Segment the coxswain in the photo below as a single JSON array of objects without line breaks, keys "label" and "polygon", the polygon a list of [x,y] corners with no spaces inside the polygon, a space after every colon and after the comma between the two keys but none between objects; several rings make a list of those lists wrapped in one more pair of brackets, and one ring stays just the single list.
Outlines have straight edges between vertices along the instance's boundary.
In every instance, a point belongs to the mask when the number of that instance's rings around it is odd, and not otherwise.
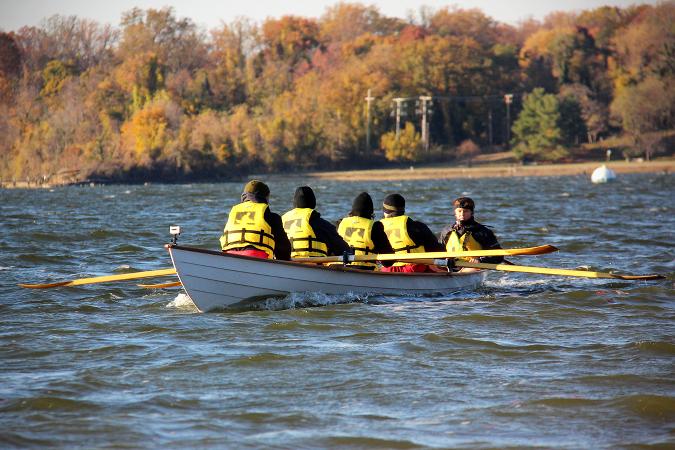
[{"label": "coxswain", "polygon": [[[449,252],[457,252],[475,250],[479,250],[502,249],[493,232],[487,227],[477,222],[474,217],[475,202],[470,198],[466,197],[458,197],[453,203],[455,223],[444,228],[440,234],[440,242],[445,246],[445,250]],[[467,261],[496,264],[502,263],[504,260],[503,256],[490,256],[492,257],[469,258],[461,258]]]},{"label": "coxswain", "polygon": [[283,226],[290,240],[292,250],[291,257],[308,257],[341,255],[349,251],[349,247],[338,233],[335,226],[321,217],[320,213],[316,211],[316,200],[313,190],[307,186],[301,186],[296,189],[293,201],[294,208],[282,215]]},{"label": "coxswain", "polygon": [[[393,250],[384,231],[384,227],[382,223],[374,220],[374,206],[371,196],[366,192],[361,192],[353,201],[351,210],[349,214],[338,222],[338,233],[353,250],[355,255],[386,254],[392,254]],[[349,268],[354,268],[366,270],[374,270],[378,265],[374,262],[363,262],[348,263]],[[393,262],[384,262],[383,266],[391,266]]]},{"label": "coxswain", "polygon": [[[438,241],[426,224],[413,220],[405,214],[405,200],[403,196],[397,193],[386,196],[383,202],[383,210],[384,218],[380,220],[394,253],[402,254],[443,251],[443,247]],[[381,271],[390,272],[430,272],[435,271],[425,264],[397,262],[392,267],[383,267]]]},{"label": "coxswain", "polygon": [[232,207],[220,241],[222,250],[227,253],[262,258],[285,260],[290,260],[291,252],[291,245],[284,230],[280,216],[270,211],[269,204],[270,189],[266,184],[258,180],[251,180],[245,186],[241,198],[241,203]]}]

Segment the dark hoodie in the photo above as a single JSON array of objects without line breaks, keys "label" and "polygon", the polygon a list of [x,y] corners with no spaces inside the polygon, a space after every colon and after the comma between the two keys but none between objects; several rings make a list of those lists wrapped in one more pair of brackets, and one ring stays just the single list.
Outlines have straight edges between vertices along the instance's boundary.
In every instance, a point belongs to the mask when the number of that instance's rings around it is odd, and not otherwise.
[{"label": "dark hoodie", "polygon": [[[444,251],[443,247],[438,241],[427,225],[421,222],[412,220],[409,216],[406,222],[406,228],[409,236],[417,246],[424,245],[424,251],[429,252]],[[405,215],[405,199],[399,194],[390,194],[383,200],[383,211],[393,217]]]},{"label": "dark hoodie", "polygon": [[[502,249],[493,232],[487,227],[477,222],[472,216],[469,220],[454,224],[443,229],[440,234],[440,241],[444,247],[446,246],[452,231],[456,231],[459,237],[463,236],[468,231],[484,250],[497,249]],[[498,264],[503,262],[503,256],[494,256],[492,257],[480,257],[479,261],[483,263]]]},{"label": "dark hoodie", "polygon": [[[334,225],[333,225],[321,217],[320,213],[315,210],[311,213],[309,220],[309,224],[312,228],[318,240],[326,244],[328,251],[328,256],[332,255],[341,256],[344,252],[349,251],[349,247],[338,233]],[[307,186],[301,186],[296,189],[293,202],[294,208],[305,208],[316,209],[316,199],[313,190]]]}]

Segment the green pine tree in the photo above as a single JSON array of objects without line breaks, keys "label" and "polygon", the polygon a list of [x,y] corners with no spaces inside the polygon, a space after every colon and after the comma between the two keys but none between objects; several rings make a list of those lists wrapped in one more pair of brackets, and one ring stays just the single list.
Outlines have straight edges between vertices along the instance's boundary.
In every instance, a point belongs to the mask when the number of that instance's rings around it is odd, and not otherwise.
[{"label": "green pine tree", "polygon": [[554,94],[546,94],[542,88],[536,88],[525,97],[522,110],[514,124],[512,129],[514,137],[512,143],[514,147],[514,152],[519,159],[552,160],[557,160],[567,156],[567,152],[562,146],[564,137],[560,126],[561,120],[560,103]]}]

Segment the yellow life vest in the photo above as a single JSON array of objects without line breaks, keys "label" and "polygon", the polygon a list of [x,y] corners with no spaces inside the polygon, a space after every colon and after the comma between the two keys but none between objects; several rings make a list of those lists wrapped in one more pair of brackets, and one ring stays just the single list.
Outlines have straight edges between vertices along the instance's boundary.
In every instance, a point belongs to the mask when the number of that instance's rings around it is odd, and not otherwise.
[{"label": "yellow life vest", "polygon": [[251,246],[266,252],[271,260],[274,256],[275,241],[272,233],[271,226],[265,221],[264,215],[269,206],[265,203],[258,203],[247,201],[232,207],[220,241],[222,250],[229,250],[240,249],[244,247]]},{"label": "yellow life vest", "polygon": [[[338,233],[350,247],[354,249],[354,254],[359,255],[374,254],[375,245],[372,239],[372,229],[375,222],[374,220],[357,216],[349,216],[342,219],[338,228]],[[376,262],[365,262],[351,263],[347,265],[353,265],[371,267],[376,267]]]},{"label": "yellow life vest", "polygon": [[[407,230],[407,224],[408,216],[404,215],[399,216],[384,218],[380,220],[383,224],[384,230],[393,249],[396,254],[415,253],[419,253],[426,252],[423,245],[416,245],[415,243],[410,237]],[[409,263],[397,262],[394,266],[402,266]]]},{"label": "yellow life vest", "polygon": [[289,211],[282,216],[282,222],[292,246],[291,257],[304,257],[327,256],[328,250],[326,244],[318,240],[308,220],[313,212],[313,208],[296,208]]},{"label": "yellow life vest", "polygon": [[[465,232],[461,237],[454,229],[450,234],[447,241],[446,246],[446,250],[449,252],[457,252],[477,250],[482,250],[482,246],[475,240],[470,232]],[[468,259],[466,258],[459,258],[462,259]]]}]

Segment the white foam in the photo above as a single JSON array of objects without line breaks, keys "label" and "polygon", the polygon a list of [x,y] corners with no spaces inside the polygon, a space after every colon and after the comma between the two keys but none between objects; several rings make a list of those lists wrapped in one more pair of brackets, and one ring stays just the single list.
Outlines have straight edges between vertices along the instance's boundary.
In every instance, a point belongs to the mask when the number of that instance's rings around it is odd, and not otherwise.
[{"label": "white foam", "polygon": [[182,309],[191,310],[197,311],[197,307],[194,304],[190,297],[185,293],[179,293],[172,301],[168,303],[165,307],[170,308]]},{"label": "white foam", "polygon": [[533,278],[529,277],[526,279],[516,279],[512,277],[504,276],[497,279],[489,279],[484,282],[484,286],[490,288],[518,287],[527,287],[543,285],[548,284],[551,280],[544,277],[545,278]]},{"label": "white foam", "polygon": [[330,305],[352,303],[365,300],[365,296],[350,293],[346,294],[328,294],[317,292],[302,292],[298,293],[292,293],[283,298],[274,298],[268,299],[258,305],[261,309],[270,310],[277,310],[308,307],[315,306],[325,306]]}]

